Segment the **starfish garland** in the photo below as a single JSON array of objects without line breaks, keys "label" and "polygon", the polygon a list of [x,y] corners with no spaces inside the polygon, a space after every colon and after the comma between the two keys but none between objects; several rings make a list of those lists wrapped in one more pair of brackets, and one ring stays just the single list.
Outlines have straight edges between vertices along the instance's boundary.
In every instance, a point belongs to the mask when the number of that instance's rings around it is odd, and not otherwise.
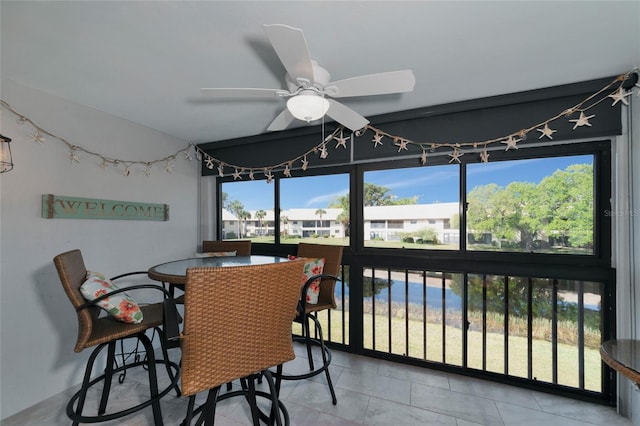
[{"label": "starfish garland", "polygon": [[541,139],[546,136],[547,137],[550,139],[553,139],[552,134],[558,131],[550,128],[549,129],[548,123],[545,123],[545,125],[543,129],[538,128],[537,131],[541,132],[541,134],[538,139]]},{"label": "starfish garland", "polygon": [[328,152],[324,143],[323,143],[320,150],[321,151],[320,158],[323,159],[327,158],[328,154]]},{"label": "starfish garland", "polygon": [[348,139],[348,138],[343,136],[343,132],[341,130],[340,135],[340,137],[334,138],[338,141],[335,148],[337,149],[340,145],[341,146],[346,149],[347,148],[346,143]]},{"label": "starfish garland", "polygon": [[464,155],[465,154],[457,149],[459,148],[455,147],[453,153],[449,154],[448,154],[451,158],[452,159],[448,162],[451,163],[454,161],[458,162],[456,163],[461,163],[460,158],[460,157]]},{"label": "starfish garland", "polygon": [[408,143],[408,141],[404,139],[400,139],[395,145],[399,147],[398,152],[399,152],[403,150],[408,151],[407,145]]},{"label": "starfish garland", "polygon": [[73,162],[79,163],[79,157],[78,159],[77,149],[79,149],[75,146],[72,146],[70,149],[70,159],[71,163],[75,163]]},{"label": "starfish garland", "polygon": [[504,141],[501,141],[501,143],[506,144],[506,148],[505,151],[507,151],[511,148],[518,150],[517,143],[521,140],[513,138],[513,135],[510,135],[508,139]]},{"label": "starfish garland", "polygon": [[488,159],[490,155],[488,152],[486,148],[480,153],[481,162],[486,163],[488,163]]},{"label": "starfish garland", "polygon": [[372,142],[374,142],[374,148],[378,146],[379,145],[383,145],[382,141],[383,135],[379,133],[377,133],[374,135],[374,139],[373,137]]},{"label": "starfish garland", "polygon": [[595,113],[594,115],[586,116],[582,110],[578,119],[573,119],[568,121],[576,123],[573,127],[573,131],[574,130],[578,127],[585,126],[585,125],[590,127],[593,126],[589,123],[589,119],[595,117]]},{"label": "starfish garland", "polygon": [[44,135],[43,137],[37,129],[35,133],[32,137],[33,141],[39,144],[42,144],[45,140]]},{"label": "starfish garland", "polygon": [[425,149],[423,147],[421,157],[420,156],[420,161],[422,165],[425,165],[427,161],[427,153]]},{"label": "starfish garland", "polygon": [[625,92],[622,86],[617,90],[617,91],[607,96],[615,100],[611,106],[615,106],[618,102],[622,102],[624,105],[628,106],[629,104],[628,100],[624,97],[631,96],[632,92],[625,93]]},{"label": "starfish garland", "polygon": [[232,174],[234,181],[239,179],[241,180],[242,178],[240,172],[241,171],[237,168],[235,168],[234,171],[234,173]]}]

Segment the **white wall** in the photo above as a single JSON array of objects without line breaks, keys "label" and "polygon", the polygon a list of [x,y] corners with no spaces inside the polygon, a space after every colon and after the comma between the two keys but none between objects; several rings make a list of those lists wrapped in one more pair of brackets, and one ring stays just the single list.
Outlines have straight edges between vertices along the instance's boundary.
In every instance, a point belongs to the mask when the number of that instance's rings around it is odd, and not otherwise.
[{"label": "white wall", "polygon": [[[630,337],[640,340],[640,317],[638,313],[640,309],[640,189],[640,97],[635,95],[640,92],[640,88],[635,88],[634,93],[631,97],[631,106],[630,110],[631,120],[631,173],[632,181],[630,209],[631,213],[632,267],[630,272],[631,280],[631,287],[635,290],[631,292],[632,318],[618,318],[618,323],[626,321],[633,325]],[[634,426],[640,426],[640,394],[630,381],[619,375],[619,387],[627,387],[623,395],[630,395],[630,409],[628,410]]]},{"label": "white wall", "polygon": [[[151,265],[191,255],[198,244],[198,164],[179,156],[170,175],[161,165],[156,165],[148,178],[141,167],[127,177],[114,168],[100,169],[98,159],[79,154],[80,164],[71,164],[68,149],[50,137],[40,146],[30,138],[34,128],[28,124],[18,125],[12,112],[3,110],[0,116],[2,134],[13,139],[12,146],[15,169],[0,176],[0,418],[5,418],[79,382],[89,350],[76,355],[73,351],[77,330],[76,316],[60,285],[52,260],[57,253],[76,248],[81,249],[88,267],[112,276],[122,272],[148,269]],[[146,161],[165,157],[186,146],[185,142],[119,118],[66,101],[3,79],[0,87],[2,99],[41,127],[75,144],[110,157]],[[48,194],[169,204],[171,218],[166,222],[101,220],[41,219],[41,194]]]}]

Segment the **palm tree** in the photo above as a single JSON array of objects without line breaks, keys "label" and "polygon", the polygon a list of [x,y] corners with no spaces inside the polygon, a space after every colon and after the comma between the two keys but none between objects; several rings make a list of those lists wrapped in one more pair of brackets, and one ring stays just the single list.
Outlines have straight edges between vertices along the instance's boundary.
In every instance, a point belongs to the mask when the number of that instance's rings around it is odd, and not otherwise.
[{"label": "palm tree", "polygon": [[[324,209],[320,208],[315,211],[315,215],[319,216],[320,220],[320,227],[322,227],[322,216],[327,213]],[[317,221],[316,222],[316,234],[318,234],[318,230]]]},{"label": "palm tree", "polygon": [[[238,217],[240,221],[242,224],[242,230],[246,232],[246,221],[251,218],[251,214],[247,211],[243,210],[239,213]],[[244,235],[240,235],[240,238],[244,237],[242,236]]]},{"label": "palm tree", "polygon": [[258,221],[259,223],[260,235],[262,235],[263,222],[262,219],[267,216],[267,212],[261,209],[257,211],[256,211],[254,215],[254,216]]},{"label": "palm tree", "polygon": [[237,234],[238,238],[241,238],[241,223],[242,219],[241,217],[241,213],[244,212],[244,206],[241,202],[237,200],[234,200],[228,203],[228,210],[232,212],[236,217],[238,220],[238,232]]},{"label": "palm tree", "polygon": [[288,234],[288,224],[289,220],[287,216],[286,215],[282,215],[280,219],[282,224],[284,225],[284,235],[287,236]]}]

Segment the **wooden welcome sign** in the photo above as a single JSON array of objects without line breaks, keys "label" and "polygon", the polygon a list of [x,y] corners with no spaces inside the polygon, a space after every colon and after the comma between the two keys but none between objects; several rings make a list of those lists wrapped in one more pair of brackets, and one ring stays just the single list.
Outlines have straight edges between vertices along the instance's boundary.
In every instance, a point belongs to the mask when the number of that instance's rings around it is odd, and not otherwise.
[{"label": "wooden welcome sign", "polygon": [[136,202],[83,198],[76,197],[58,196],[50,194],[42,194],[42,218],[94,219],[127,220],[168,221],[169,217],[169,208],[167,204],[156,204]]}]

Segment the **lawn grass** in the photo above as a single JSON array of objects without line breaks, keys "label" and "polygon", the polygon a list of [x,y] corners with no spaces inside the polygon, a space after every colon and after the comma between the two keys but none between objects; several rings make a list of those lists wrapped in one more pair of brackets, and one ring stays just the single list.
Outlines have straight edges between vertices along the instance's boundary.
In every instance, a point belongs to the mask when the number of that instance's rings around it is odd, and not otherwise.
[{"label": "lawn grass", "polygon": [[[365,313],[363,317],[364,331],[363,348],[458,366],[463,366],[462,351],[463,331],[459,326],[430,322],[426,323],[426,348],[424,344],[425,330],[423,320],[393,316],[389,324],[389,315]],[[469,329],[468,334],[467,368],[482,370],[519,377],[528,378],[528,344],[526,336],[512,334],[511,329],[508,339],[508,371],[505,371],[504,349],[505,341],[503,332],[486,331],[486,352],[485,365],[483,369],[482,331]],[[577,343],[557,343],[557,384],[579,389],[578,350]],[[552,343],[542,338],[536,338],[535,332],[532,341],[532,379],[543,382],[552,383],[553,378],[552,365]],[[584,347],[584,389],[596,392],[602,392],[601,375],[602,362],[597,347]],[[327,340],[330,332],[332,342],[349,344],[349,314],[345,311],[345,333],[343,337],[341,311],[333,310],[331,316],[331,330],[328,329],[326,312],[319,313],[319,317]],[[294,333],[300,334],[299,325],[294,324]],[[443,332],[444,336],[445,349],[443,354]],[[566,335],[573,335],[573,331],[567,331]],[[375,333],[375,347],[372,341]],[[407,344],[406,329],[409,335]],[[389,348],[389,335],[391,339]]]}]

